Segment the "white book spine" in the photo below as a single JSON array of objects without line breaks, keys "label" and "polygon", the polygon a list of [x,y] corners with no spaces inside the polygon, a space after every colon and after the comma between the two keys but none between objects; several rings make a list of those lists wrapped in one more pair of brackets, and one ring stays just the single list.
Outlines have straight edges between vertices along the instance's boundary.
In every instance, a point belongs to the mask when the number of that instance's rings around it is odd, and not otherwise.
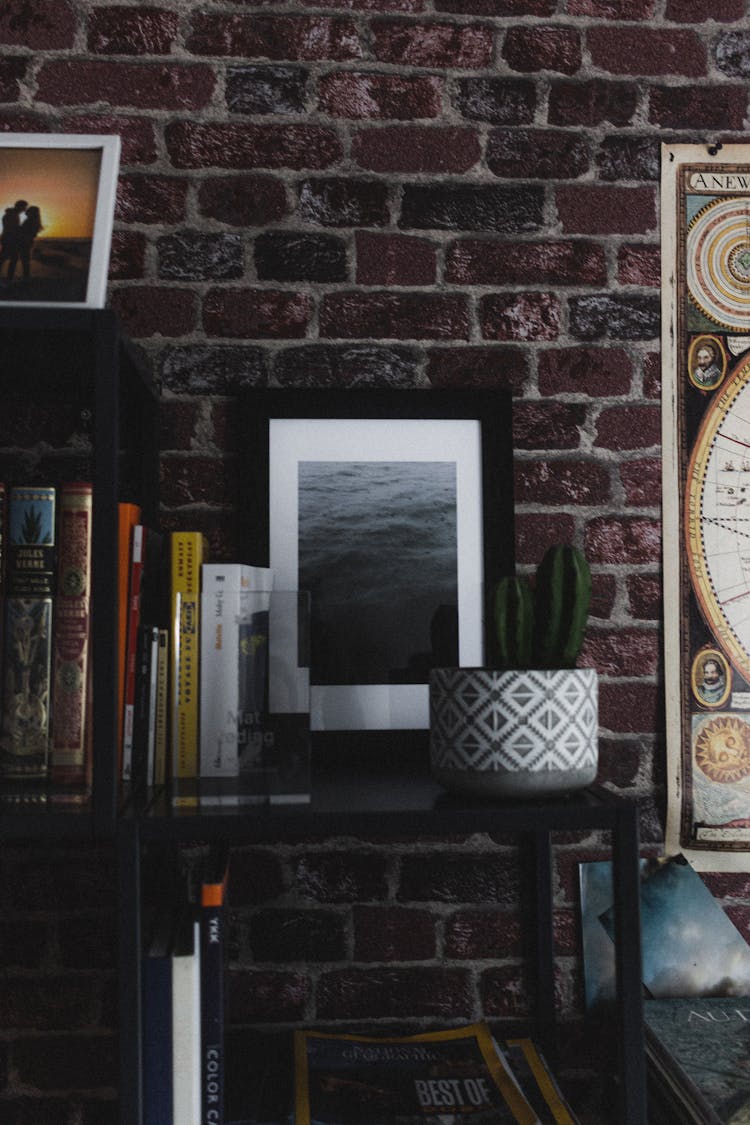
[{"label": "white book spine", "polygon": [[194,921],[193,926],[192,951],[172,954],[172,1005],[173,1027],[172,1069],[173,1075],[173,1125],[192,1125],[201,1121],[201,1017],[200,994],[200,940],[199,921]]},{"label": "white book spine", "polygon": [[239,666],[240,620],[249,594],[271,589],[272,574],[271,569],[238,563],[202,565],[201,624],[201,641],[200,772],[203,777],[235,778],[239,776]]}]

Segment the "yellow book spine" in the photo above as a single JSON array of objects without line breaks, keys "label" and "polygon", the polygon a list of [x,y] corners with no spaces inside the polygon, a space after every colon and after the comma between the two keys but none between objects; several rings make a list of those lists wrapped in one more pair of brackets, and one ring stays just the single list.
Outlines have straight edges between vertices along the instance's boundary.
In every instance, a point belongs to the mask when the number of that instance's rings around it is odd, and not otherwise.
[{"label": "yellow book spine", "polygon": [[200,588],[201,566],[208,556],[207,541],[202,533],[195,531],[176,531],[171,533],[171,565],[172,697],[171,715],[172,719],[172,775],[176,778],[192,778],[198,776],[199,748],[199,682],[200,630]]}]

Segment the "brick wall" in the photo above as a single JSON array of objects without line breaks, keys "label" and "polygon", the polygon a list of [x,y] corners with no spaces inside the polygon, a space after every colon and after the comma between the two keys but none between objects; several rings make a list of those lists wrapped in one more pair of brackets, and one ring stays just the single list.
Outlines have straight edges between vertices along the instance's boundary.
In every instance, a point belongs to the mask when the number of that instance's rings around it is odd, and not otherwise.
[{"label": "brick wall", "polygon": [[[601,671],[602,780],[644,799],[644,839],[656,847],[665,778],[660,667],[659,251],[658,186],[660,141],[744,139],[750,54],[746,0],[326,0],[286,4],[183,0],[114,4],[97,0],[8,0],[0,11],[0,128],[6,131],[118,132],[123,143],[109,299],[164,381],[162,498],[166,526],[200,525],[209,533],[215,558],[233,555],[237,443],[232,397],[242,386],[512,387],[515,393],[517,552],[522,567],[536,562],[551,539],[570,538],[586,548],[595,573],[595,611],[584,659]],[[483,838],[386,845],[349,841],[240,854],[231,1008],[237,1022],[514,1014],[525,1005],[511,856],[504,842]],[[0,864],[9,909],[0,928],[8,1001],[0,1004],[0,1117],[13,1122],[104,1123],[114,1097],[111,856],[32,849],[6,850]],[[570,842],[562,852],[558,876],[561,994],[572,1001],[580,988],[575,927],[575,863],[596,841]],[[724,877],[715,888],[744,925],[747,886]]]}]

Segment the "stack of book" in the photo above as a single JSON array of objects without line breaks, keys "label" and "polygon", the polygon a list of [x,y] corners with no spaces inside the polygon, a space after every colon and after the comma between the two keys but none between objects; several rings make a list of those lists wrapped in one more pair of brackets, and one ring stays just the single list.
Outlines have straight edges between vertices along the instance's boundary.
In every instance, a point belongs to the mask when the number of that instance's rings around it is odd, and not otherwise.
[{"label": "stack of book", "polygon": [[0,560],[2,699],[2,719],[0,729],[0,797],[7,802],[45,801],[50,794],[60,799],[85,800],[91,785],[92,736],[91,693],[91,596],[92,484],[73,480],[56,486],[18,485],[8,488],[0,483]]},{"label": "stack of book", "polygon": [[310,800],[308,714],[279,702],[273,685],[288,678],[282,652],[273,640],[289,617],[285,611],[289,594],[272,593],[273,575],[270,568],[237,562],[208,562],[208,546],[201,531],[177,530],[164,537],[140,523],[138,511],[123,513],[123,537],[129,545],[122,551],[124,612],[121,655],[122,703],[120,766],[122,779],[138,788],[169,784],[174,807],[190,809],[199,805],[235,805],[268,801],[293,802]]},{"label": "stack of book", "polygon": [[197,902],[187,895],[177,903],[161,903],[154,909],[144,943],[141,976],[142,991],[143,1125],[161,1125],[168,1121],[184,1125],[224,1125],[224,964],[228,863],[225,849],[215,849],[206,857],[199,874]]}]

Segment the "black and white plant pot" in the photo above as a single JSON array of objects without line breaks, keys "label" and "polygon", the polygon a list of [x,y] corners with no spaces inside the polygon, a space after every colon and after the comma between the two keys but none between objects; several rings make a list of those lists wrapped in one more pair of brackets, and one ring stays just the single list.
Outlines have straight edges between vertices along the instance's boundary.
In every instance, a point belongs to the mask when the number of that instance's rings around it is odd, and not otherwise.
[{"label": "black and white plant pot", "polygon": [[497,670],[482,668],[436,668],[430,672],[430,756],[432,773],[446,788],[474,796],[499,797],[523,797],[544,796],[583,788],[595,781],[598,764],[598,678],[595,669]]}]

